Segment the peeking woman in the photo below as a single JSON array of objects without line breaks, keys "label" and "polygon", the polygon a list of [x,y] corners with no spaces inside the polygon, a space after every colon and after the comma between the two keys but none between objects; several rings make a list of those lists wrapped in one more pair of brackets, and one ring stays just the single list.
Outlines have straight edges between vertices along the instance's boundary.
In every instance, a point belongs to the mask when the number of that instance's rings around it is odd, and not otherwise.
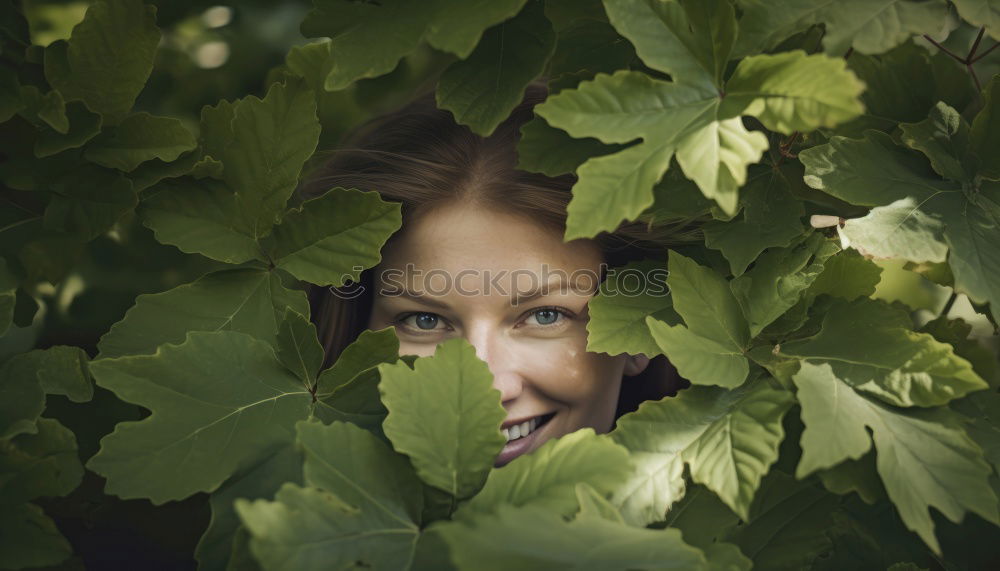
[{"label": "peeking woman", "polygon": [[394,113],[364,124],[319,170],[304,190],[307,196],[335,186],[379,191],[384,200],[401,202],[404,226],[383,247],[381,264],[362,273],[357,296],[316,287],[311,293],[314,319],[329,363],[364,330],[394,327],[400,342],[400,354],[431,356],[437,344],[454,337],[464,337],[490,369],[508,416],[501,427],[509,440],[495,462],[499,467],[553,439],[586,427],[607,433],[619,416],[647,398],[659,398],[676,390],[681,381],[664,357],[587,352],[588,301],[593,297],[606,270],[642,258],[665,259],[665,248],[683,236],[676,227],[627,223],[611,234],[563,242],[567,208],[575,176],[552,177],[516,170],[520,126],[532,118],[532,107],[545,98],[544,88],[532,85],[520,104],[489,138],[478,137],[425,97]]}]

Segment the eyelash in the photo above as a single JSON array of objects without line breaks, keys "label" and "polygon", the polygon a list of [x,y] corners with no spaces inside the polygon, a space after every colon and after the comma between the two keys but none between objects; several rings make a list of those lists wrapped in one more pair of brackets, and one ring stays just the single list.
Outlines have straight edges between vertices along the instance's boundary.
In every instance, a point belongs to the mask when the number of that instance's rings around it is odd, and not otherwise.
[{"label": "eyelash", "polygon": [[[552,324],[536,325],[531,327],[548,328],[553,328],[562,324],[567,320],[571,319],[576,316],[570,311],[560,307],[552,306],[545,306],[532,309],[525,313],[519,323],[524,319],[542,311],[554,311],[562,317]],[[436,329],[422,329],[405,323],[406,320],[413,316],[420,315],[433,315],[445,322],[444,318],[437,314],[432,312],[417,311],[402,314],[393,321],[393,325],[401,326],[407,330],[421,334],[428,334],[440,330]]]}]

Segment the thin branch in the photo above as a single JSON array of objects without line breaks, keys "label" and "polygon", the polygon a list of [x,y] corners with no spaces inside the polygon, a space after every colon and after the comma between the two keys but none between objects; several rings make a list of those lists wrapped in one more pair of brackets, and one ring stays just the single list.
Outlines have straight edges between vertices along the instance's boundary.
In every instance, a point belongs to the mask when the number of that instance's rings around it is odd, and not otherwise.
[{"label": "thin branch", "polygon": [[981,94],[982,88],[980,81],[971,63],[967,63],[966,66],[968,71],[972,77],[975,83],[977,92]]},{"label": "thin branch", "polygon": [[977,36],[971,48],[969,53],[964,61],[967,64],[971,63],[972,59],[976,52],[978,48],[983,37],[985,31],[985,27],[981,27]]},{"label": "thin branch", "polygon": [[957,298],[957,292],[953,291],[939,315],[945,318],[952,308]]},{"label": "thin branch", "polygon": [[942,51],[955,59],[960,62],[965,63],[965,59],[957,55],[939,43],[926,34],[922,36],[929,42]]},{"label": "thin branch", "polygon": [[999,41],[985,51],[981,53],[971,60],[970,63],[975,63],[995,50],[1000,45],[1000,41]]}]

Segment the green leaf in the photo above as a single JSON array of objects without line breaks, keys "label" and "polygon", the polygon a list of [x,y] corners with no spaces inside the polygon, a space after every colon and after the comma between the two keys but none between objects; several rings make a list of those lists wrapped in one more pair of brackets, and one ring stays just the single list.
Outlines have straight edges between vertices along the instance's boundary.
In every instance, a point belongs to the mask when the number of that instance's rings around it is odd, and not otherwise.
[{"label": "green leaf", "polygon": [[877,258],[897,258],[915,262],[943,262],[946,258],[948,249],[943,236],[944,225],[939,216],[930,215],[922,211],[914,199],[908,197],[897,200],[886,206],[875,207],[865,217],[848,219],[838,230],[843,245],[853,247],[866,256]]},{"label": "green leaf", "polygon": [[0,73],[0,123],[6,122],[21,110],[24,106],[21,94],[21,87],[14,69],[4,68]]},{"label": "green leaf", "polygon": [[555,48],[556,35],[544,14],[542,2],[531,2],[514,18],[487,31],[478,45],[468,58],[454,63],[442,75],[437,84],[436,99],[438,108],[451,111],[458,123],[468,125],[472,131],[482,136],[489,136],[522,99],[527,85],[543,71]]},{"label": "green leaf", "polygon": [[519,507],[502,506],[495,514],[485,515],[469,521],[450,522],[437,528],[449,546],[453,558],[458,568],[488,571],[514,568],[528,570],[559,569],[590,569],[613,570],[640,569],[707,569],[702,551],[685,544],[678,530],[655,530],[631,527],[599,518],[583,517],[567,523],[558,515],[534,506]]},{"label": "green leaf", "polygon": [[36,505],[26,503],[0,510],[0,568],[15,569],[56,565],[71,556],[73,552],[71,545],[61,534],[52,520]]},{"label": "green leaf", "polygon": [[25,433],[32,434],[37,432],[36,421],[45,407],[45,395],[37,376],[38,361],[32,353],[14,355],[0,366],[0,439],[6,439]]},{"label": "green leaf", "polygon": [[969,361],[977,373],[992,387],[996,388],[1000,381],[1000,364],[991,350],[983,346],[976,337],[969,338],[973,328],[962,319],[949,319],[944,316],[940,316],[922,325],[919,331],[931,334],[939,341],[952,345],[956,354]]},{"label": "green leaf", "polygon": [[1000,40],[1000,3],[995,0],[952,0],[962,19],[976,26],[980,26],[985,27],[987,32],[995,39]]},{"label": "green leaf", "polygon": [[705,243],[709,248],[720,250],[729,262],[733,274],[739,277],[761,252],[770,247],[789,245],[795,237],[801,235],[804,229],[800,219],[804,214],[802,203],[791,194],[789,182],[781,170],[772,170],[750,180],[744,189],[741,198],[743,213],[740,219],[726,222],[710,221],[704,225]]},{"label": "green leaf", "polygon": [[317,338],[316,326],[307,318],[291,309],[287,309],[277,333],[276,342],[276,355],[279,361],[283,365],[311,388],[316,387],[318,374],[324,359],[324,351]]},{"label": "green leaf", "polygon": [[838,498],[807,482],[799,482],[779,471],[774,471],[763,481],[751,508],[749,521],[738,528],[726,539],[735,543],[744,554],[753,560],[756,569],[800,569],[813,568],[819,557],[828,552],[832,546],[829,531],[833,527]]},{"label": "green leaf", "polygon": [[969,126],[957,111],[943,102],[938,102],[931,110],[928,118],[917,123],[901,123],[902,140],[906,145],[923,153],[930,161],[931,165],[938,174],[945,178],[959,181],[970,180],[974,170],[968,164],[969,139],[970,135]]},{"label": "green leaf", "polygon": [[[1000,179],[1000,161],[997,157],[996,149],[1000,142],[998,131],[1000,126],[1000,75],[996,75],[988,84],[983,95],[985,102],[983,109],[975,116],[970,133],[970,149],[979,161],[979,174],[986,178],[994,180]],[[1000,13],[1000,6],[993,8]]]},{"label": "green leaf", "polygon": [[15,505],[41,497],[54,497],[67,495],[80,484],[84,471],[79,459],[75,434],[57,421],[40,417],[37,422],[37,433],[20,435],[10,440],[0,442],[0,502],[5,510]]},{"label": "green leaf", "polygon": [[662,353],[645,323],[647,316],[672,325],[680,324],[680,317],[673,308],[673,304],[665,279],[667,271],[662,263],[650,261],[639,261],[612,270],[601,284],[599,294],[588,301],[589,320],[586,325],[588,336],[587,350],[615,355],[623,353],[640,354],[652,357]]},{"label": "green leaf", "polygon": [[581,483],[576,486],[577,499],[580,509],[576,518],[595,518],[604,519],[612,522],[624,524],[625,522],[617,508],[613,505],[591,486],[585,483]]},{"label": "green leaf", "polygon": [[896,146],[888,135],[874,131],[867,131],[864,139],[852,139],[836,136],[831,138],[829,143],[804,150],[798,156],[806,168],[805,182],[810,186],[853,204],[868,206],[881,206],[910,196],[920,203],[944,191],[958,190],[957,183],[942,180],[928,167],[924,158],[907,149]]},{"label": "green leaf", "polygon": [[245,334],[232,331],[190,332],[181,345],[161,345],[155,354],[98,359],[91,363],[91,370],[99,385],[114,392],[120,399],[148,408],[153,414],[139,422],[120,423],[114,432],[102,439],[101,449],[86,466],[107,478],[107,492],[123,498],[147,498],[157,504],[215,490],[237,470],[257,460],[292,439],[294,423],[308,416],[312,397],[299,380],[281,366],[269,345]]},{"label": "green leaf", "polygon": [[824,16],[827,32],[823,38],[824,51],[832,56],[842,57],[850,47],[863,54],[875,54],[884,53],[915,35],[938,33],[948,11],[947,4],[942,0],[927,0],[920,2],[905,0],[883,0],[876,2],[865,0],[849,0],[838,2],[835,6],[830,6]]},{"label": "green leaf", "polygon": [[54,346],[44,350],[36,350],[28,353],[35,361],[37,369],[37,378],[46,394],[55,394],[65,396],[74,402],[80,403],[90,401],[93,396],[93,384],[90,377],[88,363],[88,356],[81,348],[70,346]]},{"label": "green leaf", "polygon": [[[684,490],[683,497],[671,506],[663,520],[667,527],[680,530],[688,543],[703,550],[715,543],[721,541],[740,523],[740,519],[712,492],[700,485],[691,484]],[[763,481],[762,485],[766,488],[773,475]],[[755,502],[760,503],[759,497]]]},{"label": "green leaf", "polygon": [[323,371],[319,377],[317,393],[317,397],[322,398],[336,392],[362,375],[369,374],[377,375],[377,365],[398,361],[399,341],[392,326],[381,330],[364,330],[358,338],[344,349],[331,367]]},{"label": "green leaf", "polygon": [[167,343],[182,343],[188,331],[207,331],[232,330],[246,333],[272,344],[276,342],[276,333],[287,307],[300,314],[307,314],[309,310],[304,293],[286,289],[277,274],[251,268],[240,268],[210,273],[193,282],[156,294],[144,294],[137,297],[135,306],[99,340],[98,347],[100,357],[120,357],[125,355],[154,353],[159,345]]},{"label": "green leaf", "polygon": [[238,264],[254,260],[264,261],[265,257],[259,244],[255,238],[252,222],[243,218],[239,211],[239,197],[219,181],[208,178],[198,180],[190,177],[165,179],[146,191],[139,209],[144,225],[151,229],[159,242],[175,246],[185,253],[196,253],[225,263]]},{"label": "green leaf", "polygon": [[361,511],[362,518],[370,521],[371,525],[392,525],[412,530],[411,544],[416,540],[416,525],[423,506],[420,482],[406,458],[392,451],[387,444],[369,432],[348,423],[335,422],[328,426],[315,421],[303,422],[297,424],[298,442],[305,455],[304,475],[307,484],[326,490]]},{"label": "green leaf", "polygon": [[[857,119],[837,129],[838,134],[856,137],[862,136],[864,130],[869,128],[890,132],[901,122],[913,123],[924,121],[937,102],[943,102],[956,109],[965,109],[977,95],[967,70],[948,55],[938,52],[931,56],[925,48],[909,41],[881,56],[867,56],[857,53],[852,54],[848,60],[849,66],[868,87],[862,96],[866,112]],[[924,85],[922,89],[913,89],[914,84]]]},{"label": "green leaf", "polygon": [[60,134],[68,134],[70,123],[66,113],[66,104],[61,94],[54,89],[43,95],[34,84],[20,87],[19,97],[22,108],[21,115],[39,128],[49,127]]},{"label": "green leaf", "polygon": [[838,250],[835,244],[828,241],[820,234],[814,233],[803,241],[785,248],[771,248],[758,258],[753,269],[730,282],[730,286],[747,320],[751,337],[755,337],[766,327],[795,305],[823,271],[825,262]]},{"label": "green leaf", "polygon": [[16,302],[16,292],[19,284],[17,278],[8,268],[6,260],[0,256],[0,337],[5,334],[13,321]]},{"label": "green leaf", "polygon": [[65,134],[52,129],[45,128],[40,131],[34,147],[35,155],[40,158],[52,156],[67,150],[81,147],[100,133],[102,122],[101,115],[89,111],[83,103],[72,101],[66,105],[66,112],[69,122],[69,129]]},{"label": "green leaf", "polygon": [[136,0],[102,0],[89,7],[83,21],[75,27],[69,41],[56,41],[45,49],[45,75],[48,82],[68,100],[81,99],[90,110],[102,115],[112,124],[127,114],[150,74],[160,34],[155,24],[156,8]]},{"label": "green leaf", "polygon": [[411,521],[404,525],[395,520],[386,521],[380,519],[377,511],[365,511],[345,502],[329,491],[287,483],[279,490],[274,501],[237,499],[234,507],[251,535],[250,549],[256,559],[265,570],[288,569],[305,570],[347,569],[351,567],[395,569],[408,569],[413,558],[418,529]]},{"label": "green leaf", "polygon": [[121,217],[135,207],[137,198],[129,180],[119,173],[91,165],[84,165],[67,175],[62,177],[50,187],[55,192],[45,211],[44,222],[47,229],[74,234],[87,241],[103,234],[112,228]]},{"label": "green leaf", "polygon": [[806,361],[794,378],[806,428],[802,437],[803,455],[796,473],[800,477],[850,458],[859,458],[870,449],[874,437],[878,470],[889,496],[899,511],[905,526],[917,533],[934,552],[940,554],[940,547],[934,535],[934,526],[928,508],[932,506],[953,522],[959,522],[967,510],[998,524],[997,499],[987,480],[991,470],[978,446],[962,430],[957,416],[944,408],[905,411],[888,407],[859,395],[846,383],[837,377],[829,364],[814,365]]},{"label": "green leaf", "polygon": [[[201,149],[196,149],[182,155],[177,159],[169,163],[164,162],[158,159],[153,159],[142,164],[128,174],[133,183],[133,188],[137,193],[141,193],[145,190],[166,179],[177,178],[189,174],[197,176],[201,174],[195,169],[210,159],[203,159]],[[221,168],[218,176],[212,178],[221,178]]]},{"label": "green leaf", "polygon": [[501,468],[492,471],[481,491],[460,507],[454,519],[474,519],[481,514],[494,512],[502,506],[525,506],[542,507],[549,513],[559,514],[567,517],[573,515],[579,508],[576,491],[579,484],[586,484],[603,497],[612,494],[629,475],[631,466],[628,451],[604,435],[598,435],[591,429],[581,429],[557,439],[550,440],[531,453],[520,456]]},{"label": "green leaf", "polygon": [[710,214],[723,216],[714,202],[703,195],[697,184],[686,178],[680,168],[676,168],[672,166],[665,174],[662,180],[653,187],[654,204],[643,212],[639,220],[649,223],[673,222],[685,225],[692,219],[703,217]]},{"label": "green leaf", "polygon": [[84,155],[86,159],[104,166],[130,172],[143,162],[156,158],[169,162],[174,160],[182,154],[195,148],[197,144],[195,138],[178,119],[167,117],[158,117],[142,112],[129,116],[94,140],[88,146]]},{"label": "green leaf", "polygon": [[820,333],[807,339],[785,343],[780,350],[782,354],[831,364],[837,377],[852,387],[875,396],[893,405],[905,407],[913,406],[926,407],[941,405],[974,391],[989,387],[975,372],[969,362],[955,354],[951,346],[937,341],[929,334],[912,331],[908,316],[902,311],[878,301],[862,298],[851,302],[839,300],[827,309]]},{"label": "green leaf", "polygon": [[219,569],[240,568],[234,562],[241,534],[245,534],[233,504],[238,498],[249,499],[272,499],[280,486],[286,482],[300,483],[302,479],[302,462],[299,452],[289,443],[246,470],[238,473],[213,492],[209,498],[212,514],[208,527],[200,539],[194,553],[200,567],[206,569]]},{"label": "green leaf", "polygon": [[272,257],[278,267],[284,269],[299,279],[315,284],[341,286],[348,280],[357,281],[362,270],[376,265],[381,259],[380,250],[389,237],[401,227],[400,204],[382,201],[377,191],[365,192],[335,188],[317,198],[307,201],[298,209],[287,214],[281,224],[274,229]]},{"label": "green leaf", "polygon": [[[785,435],[780,421],[794,401],[790,393],[769,388],[764,380],[733,391],[710,387],[692,387],[679,392],[677,396],[643,403],[636,412],[622,416],[612,434],[614,440],[629,449],[638,462],[660,459],[664,461],[679,455],[689,466],[693,480],[711,489],[736,513],[746,520],[750,504],[761,479],[778,456],[778,446]],[[622,509],[627,521],[640,521],[644,518],[630,519],[629,512],[634,509],[660,519],[669,504],[658,504],[658,488],[679,488],[672,480],[680,477],[680,470],[636,475],[650,481],[640,489],[641,495],[630,500]]]},{"label": "green leaf", "polygon": [[486,29],[512,17],[520,11],[526,0],[503,0],[487,3],[469,3],[458,0],[433,0],[416,4],[403,0],[387,0],[377,3],[362,3],[339,0],[314,0],[314,8],[307,16],[301,27],[302,34],[308,37],[326,36],[331,38],[331,56],[334,64],[325,81],[326,89],[332,91],[343,89],[359,79],[381,76],[393,70],[401,58],[415,49],[424,40],[436,49],[453,53],[463,60],[472,52]]},{"label": "green leaf", "polygon": [[629,39],[636,48],[636,52],[646,65],[670,75],[674,81],[700,86],[722,88],[722,78],[737,32],[734,10],[732,4],[725,0],[715,0],[667,2],[655,0],[616,0],[604,2],[608,18],[621,35]]},{"label": "green leaf", "polygon": [[818,471],[818,475],[825,488],[835,493],[842,495],[856,492],[867,504],[874,504],[879,501],[887,498],[877,471],[874,453],[869,452],[859,460],[846,460],[830,468]]},{"label": "green leaf", "polygon": [[[613,75],[598,75],[594,80],[581,83],[576,89],[562,91],[535,108],[535,112],[553,126],[564,130],[574,137],[595,137],[605,143],[627,143],[641,137],[643,142],[616,153],[590,159],[578,169],[579,180],[573,189],[573,198],[568,207],[566,239],[592,236],[602,231],[613,231],[624,220],[632,220],[653,203],[652,187],[662,178],[675,152],[685,175],[695,181],[706,197],[716,200],[724,211],[735,214],[738,188],[745,182],[747,165],[760,159],[767,142],[763,133],[747,131],[738,118],[718,117],[718,93],[699,87],[655,80],[642,73],[620,71]],[[615,188],[616,192],[608,194],[607,188]]]},{"label": "green leaf", "polygon": [[756,55],[741,60],[725,87],[726,94],[721,107],[722,114],[755,116],[770,130],[787,134],[811,131],[818,128],[835,126],[857,117],[864,109],[859,97],[865,86],[847,67],[843,58],[833,58],[821,54],[807,55],[804,51],[796,51]]},{"label": "green leaf", "polygon": [[745,348],[749,340],[746,324],[736,300],[733,296],[725,279],[710,268],[698,264],[690,259],[671,249],[668,262],[669,274],[668,281],[675,309],[692,332],[705,337],[728,343],[735,347]]},{"label": "green leaf", "polygon": [[654,340],[683,378],[695,384],[706,385],[715,385],[731,388],[741,385],[745,380],[749,372],[749,363],[743,353],[744,348],[734,347],[729,343],[722,342],[695,334],[688,328],[682,325],[672,326],[647,316],[646,323]]},{"label": "green leaf", "polygon": [[936,201],[930,209],[942,214],[945,222],[945,237],[949,250],[948,263],[954,275],[956,290],[966,294],[975,303],[989,303],[991,312],[995,320],[1000,318],[1000,250],[995,247],[1000,241],[1000,196],[992,197],[984,192],[963,196],[956,194],[949,194]]},{"label": "green leaf", "polygon": [[749,371],[749,364],[744,354],[750,342],[749,327],[737,301],[725,279],[711,269],[703,266],[671,250],[669,256],[669,273],[668,282],[675,311],[683,318],[685,325],[670,325],[647,316],[646,321],[653,338],[681,375],[696,384],[711,384],[733,388],[743,383]]},{"label": "green leaf", "polygon": [[868,297],[872,295],[881,279],[882,268],[873,262],[865,258],[855,251],[851,250],[841,252],[826,260],[823,270],[806,292],[810,297],[814,297],[825,294],[844,299],[851,300],[861,297]]},{"label": "green leaf", "polygon": [[[203,122],[218,121],[221,134],[215,135],[206,149],[213,158],[221,161],[224,165],[223,178],[229,188],[235,192],[240,206],[240,218],[249,224],[255,237],[265,236],[278,220],[290,195],[296,186],[303,165],[315,151],[320,131],[314,94],[299,80],[272,84],[263,100],[252,96],[246,97],[233,107],[220,104],[219,111],[203,110]],[[219,151],[214,148],[219,142],[225,145]]]},{"label": "green leaf", "polygon": [[[619,35],[615,29],[607,22],[601,0],[591,0],[590,4],[598,14],[577,18],[558,30],[558,43],[549,64],[549,93],[553,94],[565,88],[574,87],[581,81],[592,78],[598,73],[612,73],[617,70],[628,67],[636,61],[636,54],[631,44]],[[546,5],[546,14],[552,19],[553,4],[550,0]]]},{"label": "green leaf", "polygon": [[381,380],[379,387],[384,405],[389,411],[382,428],[397,451],[409,456],[421,480],[460,499],[468,498],[480,489],[505,441],[499,429],[507,413],[500,403],[500,392],[492,387],[492,376],[486,364],[477,357],[474,348],[465,339],[457,338],[438,344],[434,356],[417,359],[412,369],[404,363],[379,365]]},{"label": "green leaf", "polygon": [[[317,402],[316,415],[325,422],[337,420],[351,422],[383,437],[382,424],[387,412],[381,401],[378,386],[380,379],[378,366],[384,363],[393,363],[399,360],[399,342],[392,326],[378,331],[364,330],[358,338],[344,349],[334,364],[320,375],[316,392]],[[403,362],[410,364],[415,357],[409,356]]]},{"label": "green leaf", "polygon": [[734,52],[741,56],[765,51],[778,45],[781,41],[814,24],[825,23],[826,32],[823,37],[824,51],[832,56],[841,57],[851,48],[865,54],[879,54],[887,51],[916,35],[937,33],[947,14],[947,4],[942,0],[911,1],[907,0],[844,0],[833,3],[823,0],[738,0],[744,15],[740,21],[740,36]]},{"label": "green leaf", "polygon": [[596,156],[609,154],[624,149],[623,145],[607,145],[594,138],[573,138],[564,131],[551,126],[540,117],[534,117],[521,127],[521,136],[517,147],[518,161],[517,168],[524,171],[541,173],[553,177],[572,172],[589,159]]}]

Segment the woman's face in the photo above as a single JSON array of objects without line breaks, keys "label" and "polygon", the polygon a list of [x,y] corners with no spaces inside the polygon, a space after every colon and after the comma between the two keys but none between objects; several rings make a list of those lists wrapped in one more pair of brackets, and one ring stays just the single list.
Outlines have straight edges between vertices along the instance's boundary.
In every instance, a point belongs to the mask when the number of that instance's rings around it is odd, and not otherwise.
[{"label": "woman's face", "polygon": [[586,427],[605,433],[612,425],[623,375],[639,374],[649,361],[643,357],[615,356],[587,352],[587,302],[596,290],[602,257],[594,242],[581,240],[564,243],[560,233],[525,219],[461,202],[438,207],[410,222],[383,250],[383,261],[375,270],[375,295],[368,327],[374,330],[393,325],[400,340],[400,354],[432,355],[438,343],[454,337],[464,337],[488,365],[508,416],[503,425],[510,439],[495,462],[498,466],[539,447],[543,442]]}]

